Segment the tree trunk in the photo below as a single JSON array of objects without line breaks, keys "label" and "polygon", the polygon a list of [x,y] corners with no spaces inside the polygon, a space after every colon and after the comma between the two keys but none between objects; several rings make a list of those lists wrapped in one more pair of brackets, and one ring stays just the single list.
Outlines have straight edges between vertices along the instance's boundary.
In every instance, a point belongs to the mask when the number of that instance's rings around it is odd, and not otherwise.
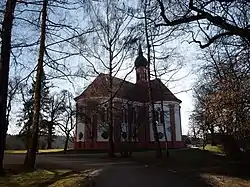
[{"label": "tree trunk", "polygon": [[112,71],[111,71],[109,76],[110,82],[110,90],[109,107],[109,113],[108,111],[109,115],[109,148],[108,155],[111,157],[115,156],[114,155],[114,148],[113,133],[114,135],[113,130],[113,92],[112,94],[113,88],[112,90],[113,84],[112,75]]},{"label": "tree trunk", "polygon": [[[162,123],[163,127],[164,136],[165,142],[165,147],[166,157],[169,157],[168,143],[167,136],[166,128],[165,119],[164,109],[163,100],[163,92],[162,88],[163,89],[161,84],[160,83],[160,87],[159,87],[161,95],[161,110],[162,114],[160,116],[164,117],[162,118],[164,119],[160,119]],[[158,78],[157,73],[157,71],[155,61],[155,50],[154,45],[152,45],[153,59],[153,65],[155,77],[156,79]],[[151,36],[151,41],[153,44],[153,40]]]},{"label": "tree trunk", "polygon": [[47,149],[52,149],[52,141],[53,127],[53,123],[55,122],[51,121],[48,123],[48,130],[47,145]]},{"label": "tree trunk", "polygon": [[[162,124],[163,122],[163,127],[165,142],[165,146],[166,156],[169,157],[168,143],[167,136],[166,128],[165,119],[164,109],[163,104],[163,100],[161,100],[161,110],[163,114],[161,115],[163,115],[163,119]],[[162,95],[162,90],[161,93]]]},{"label": "tree trunk", "polygon": [[14,12],[17,0],[7,0],[6,3],[6,8],[2,25],[1,37],[2,43],[1,47],[0,66],[0,175],[5,173],[4,172],[3,164],[4,152],[5,143],[7,128],[6,118],[7,100],[8,87],[9,69],[10,60],[11,44],[11,34],[14,16]]},{"label": "tree trunk", "polygon": [[[109,148],[108,155],[111,157],[115,156],[114,155],[114,148],[113,133],[114,135],[113,128],[113,95],[113,79],[112,74],[113,68],[112,64],[113,62],[113,58],[112,45],[110,41],[111,40],[107,39],[109,40],[109,87],[110,91],[109,106],[109,113],[108,111],[109,117]],[[109,29],[108,27],[108,37],[109,39]]]},{"label": "tree trunk", "polygon": [[36,80],[35,84],[34,97],[34,109],[32,131],[33,132],[32,137],[32,144],[26,155],[26,160],[27,162],[25,164],[27,168],[33,169],[35,165],[37,148],[38,145],[39,127],[40,110],[41,106],[41,84],[43,73],[43,65],[45,49],[46,27],[47,6],[48,0],[43,0],[42,16],[41,29],[40,44],[38,61],[37,68]]},{"label": "tree trunk", "polygon": [[66,139],[64,145],[64,154],[68,153],[67,152],[68,145],[69,139],[69,133],[66,134]]},{"label": "tree trunk", "polygon": [[5,130],[4,134],[5,132],[4,136],[5,134],[4,141],[4,151],[6,148],[6,140],[9,123],[9,119],[11,110],[11,104],[12,98],[9,98],[9,100],[7,104],[7,108],[6,119]]},{"label": "tree trunk", "polygon": [[145,2],[144,12],[145,28],[146,39],[148,52],[147,56],[148,62],[148,69],[147,67],[148,73],[148,84],[149,102],[151,107],[152,121],[152,127],[154,135],[154,137],[156,145],[156,156],[158,157],[162,157],[162,153],[159,139],[157,127],[156,122],[155,112],[154,108],[154,104],[152,92],[152,88],[150,78],[150,45],[148,31],[147,19],[146,10],[147,6],[147,2]]}]

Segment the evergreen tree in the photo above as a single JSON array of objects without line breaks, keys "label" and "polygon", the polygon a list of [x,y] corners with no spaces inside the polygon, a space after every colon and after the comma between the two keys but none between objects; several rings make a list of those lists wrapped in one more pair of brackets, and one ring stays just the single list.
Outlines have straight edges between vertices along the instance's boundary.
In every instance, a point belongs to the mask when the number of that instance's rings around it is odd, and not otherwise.
[{"label": "evergreen tree", "polygon": [[34,100],[32,92],[33,92],[33,89],[31,89],[28,87],[25,88],[21,88],[21,91],[23,103],[23,107],[21,112],[19,115],[19,119],[17,125],[22,128],[19,133],[19,137],[22,138],[25,143],[26,148],[28,148],[28,143],[31,136],[31,134],[30,130],[32,125],[33,115],[33,104]]},{"label": "evergreen tree", "polygon": [[[23,102],[23,107],[21,112],[19,115],[19,119],[17,125],[22,128],[19,133],[19,136],[23,138],[25,142],[26,148],[28,148],[29,143],[31,136],[31,132],[33,120],[34,100],[34,94],[33,96],[35,82],[30,86],[27,85],[22,88],[21,89],[22,98]],[[51,86],[47,80],[46,82],[46,78],[44,73],[41,86],[42,84],[41,93],[41,102],[40,121],[41,125],[39,135],[44,135],[44,136],[48,134],[48,124],[44,118],[46,117],[46,113],[49,111],[50,97],[50,92],[49,90]]]}]

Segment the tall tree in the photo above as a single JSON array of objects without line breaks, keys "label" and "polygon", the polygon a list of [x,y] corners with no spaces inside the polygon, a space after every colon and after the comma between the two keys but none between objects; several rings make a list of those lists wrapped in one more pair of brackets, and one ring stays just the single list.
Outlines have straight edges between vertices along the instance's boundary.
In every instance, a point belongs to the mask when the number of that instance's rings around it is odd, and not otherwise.
[{"label": "tall tree", "polygon": [[39,126],[39,121],[41,105],[40,101],[41,99],[41,87],[42,77],[44,72],[43,69],[43,65],[45,50],[46,29],[46,25],[47,9],[48,0],[43,0],[41,24],[41,30],[40,43],[38,61],[37,66],[37,70],[35,86],[34,95],[34,109],[32,131],[32,142],[31,146],[27,152],[26,157],[26,163],[25,163],[28,168],[34,168],[35,163],[36,159],[36,153],[38,144]]},{"label": "tall tree", "polygon": [[3,21],[2,25],[1,36],[0,34],[1,40],[1,46],[0,67],[0,174],[4,174],[3,163],[4,151],[7,125],[6,120],[7,98],[8,88],[9,66],[10,62],[11,44],[11,34],[14,17],[14,12],[16,5],[17,1],[15,0],[7,0],[6,2]]},{"label": "tall tree", "polygon": [[147,7],[149,4],[148,0],[144,1],[144,12],[145,30],[145,34],[147,49],[147,54],[148,64],[149,64],[147,69],[148,73],[148,90],[150,106],[150,109],[152,120],[151,119],[154,136],[155,141],[157,148],[156,156],[159,157],[163,156],[162,155],[161,147],[160,143],[159,136],[157,128],[155,112],[155,107],[154,100],[152,92],[151,78],[150,68],[151,60],[151,48],[149,34],[147,15]]},{"label": "tall tree", "polygon": [[[149,54],[151,68],[149,70],[151,78],[165,78],[161,79],[167,82],[176,81],[175,76],[183,66],[183,62],[181,62],[181,55],[176,53],[175,49],[172,46],[172,29],[164,27],[155,27],[155,23],[159,20],[159,12],[157,8],[158,6],[157,2],[153,1],[146,1],[142,0],[137,7],[133,5],[128,7],[127,14],[133,17],[137,20],[137,28],[140,33],[140,37],[138,38],[142,44],[148,48],[150,47],[150,56]],[[167,133],[164,127],[164,135],[166,142],[166,148],[167,146]],[[162,83],[155,89],[161,89],[161,87],[165,87]],[[161,119],[161,122],[163,122],[163,126],[166,126],[165,121]],[[169,47],[170,41],[172,49]],[[153,112],[158,114],[158,110]],[[163,114],[167,116],[167,113]],[[158,132],[153,134],[159,134]],[[152,121],[153,116],[151,116]],[[163,104],[163,100],[161,103]],[[163,115],[160,116],[163,117]]]},{"label": "tall tree", "polygon": [[[200,131],[203,136],[210,133],[213,139],[213,134],[217,132],[224,136],[223,143],[227,150],[230,154],[239,151],[239,144],[243,148],[245,147],[245,143],[249,141],[250,126],[248,121],[250,116],[250,109],[248,105],[249,101],[249,65],[245,62],[249,61],[249,49],[241,50],[238,47],[226,46],[219,48],[210,48],[204,56],[206,63],[203,67],[203,74],[198,84],[196,84],[194,96],[196,100],[195,107],[191,120],[193,126]],[[239,140],[244,143],[240,144]]]},{"label": "tall tree", "polygon": [[65,94],[61,94],[55,93],[51,95],[50,96],[48,102],[48,108],[46,109],[43,117],[45,124],[43,124],[43,125],[45,132],[45,136],[47,136],[47,149],[51,149],[52,147],[53,137],[55,134],[55,127],[60,119],[61,115],[65,112],[65,105],[66,107],[65,99],[66,95]]},{"label": "tall tree", "polygon": [[[23,104],[23,109],[22,107],[18,116],[19,117],[17,125],[22,128],[21,130],[18,135],[25,138],[25,144],[27,148],[31,140],[30,134],[31,136],[32,132],[31,132],[33,121],[34,101],[34,96],[35,82],[31,84],[33,85],[28,85],[22,84],[22,86],[20,86],[20,90]],[[51,99],[49,93],[50,84],[45,80],[45,76],[43,76],[41,84],[41,95],[40,104],[41,108],[40,113],[40,118],[39,123],[40,121],[39,135],[46,136],[48,136],[48,127],[50,127],[49,121],[48,118],[51,114],[50,109],[51,111]]]},{"label": "tall tree", "polygon": [[128,57],[129,48],[130,44],[133,44],[132,39],[133,38],[131,34],[136,30],[132,28],[129,30],[129,26],[132,20],[128,15],[119,9],[119,7],[123,7],[123,2],[107,0],[98,3],[90,0],[85,2],[85,6],[86,6],[89,13],[90,27],[95,28],[94,32],[89,34],[89,36],[82,37],[80,41],[81,44],[80,47],[81,52],[95,73],[99,74],[99,69],[103,69],[107,72],[108,76],[108,84],[109,94],[107,102],[108,104],[107,111],[108,109],[108,118],[109,140],[109,157],[114,155],[113,125],[114,117],[114,106],[113,99],[117,92],[114,87],[114,81],[113,83],[114,76],[118,73],[125,61]]},{"label": "tall tree", "polygon": [[[192,37],[194,42],[198,43],[201,48],[205,48],[219,40],[223,38],[228,38],[233,36],[237,36],[241,38],[249,47],[250,43],[249,14],[250,6],[248,0],[225,1],[209,0],[190,0],[180,1],[178,0],[170,1],[157,0],[158,4],[159,2],[160,13],[162,20],[158,22],[157,26],[170,26],[176,29],[180,27],[188,32],[191,32]],[[200,35],[205,38],[205,41],[200,41]],[[194,31],[192,27],[195,27]]]},{"label": "tall tree", "polygon": [[25,85],[20,88],[20,89],[23,105],[23,107],[20,113],[17,117],[19,118],[17,122],[17,124],[20,128],[21,126],[21,131],[19,133],[19,137],[22,138],[25,144],[25,148],[27,149],[29,148],[29,144],[31,140],[31,133],[33,117],[33,112],[34,98],[33,91],[34,89],[29,87]]},{"label": "tall tree", "polygon": [[10,120],[12,108],[13,103],[18,94],[19,94],[21,86],[20,83],[20,77],[12,77],[9,79],[8,90],[8,99],[7,106],[6,121],[7,125],[6,123],[6,133],[7,133]]},{"label": "tall tree", "polygon": [[66,90],[63,90],[61,93],[64,99],[62,101],[64,104],[63,116],[62,116],[60,121],[58,124],[58,126],[65,136],[64,149],[64,153],[66,153],[68,148],[68,144],[70,140],[71,136],[76,124],[75,118],[76,116],[76,111],[75,107],[73,103],[73,94]]}]

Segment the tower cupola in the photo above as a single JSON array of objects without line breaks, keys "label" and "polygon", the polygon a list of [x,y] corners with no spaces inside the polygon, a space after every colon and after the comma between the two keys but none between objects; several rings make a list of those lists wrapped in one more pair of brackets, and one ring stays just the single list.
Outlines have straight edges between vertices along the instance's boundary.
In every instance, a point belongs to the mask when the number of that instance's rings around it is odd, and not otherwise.
[{"label": "tower cupola", "polygon": [[139,46],[138,55],[138,56],[135,61],[135,68],[142,67],[147,67],[148,65],[148,61],[147,60],[143,55],[142,49],[140,44]]},{"label": "tower cupola", "polygon": [[146,82],[148,77],[148,73],[147,70],[148,66],[148,62],[146,58],[143,55],[142,49],[140,44],[139,46],[138,55],[135,61],[136,77],[136,83]]}]

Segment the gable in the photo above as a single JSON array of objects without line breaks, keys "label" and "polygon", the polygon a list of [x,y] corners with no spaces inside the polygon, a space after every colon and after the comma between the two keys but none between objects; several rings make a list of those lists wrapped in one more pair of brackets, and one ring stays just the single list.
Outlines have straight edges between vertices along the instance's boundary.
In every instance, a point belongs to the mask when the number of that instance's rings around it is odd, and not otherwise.
[{"label": "gable", "polygon": [[[110,94],[110,89],[109,91],[110,84],[109,79],[109,75],[101,73],[102,74],[98,75],[94,81],[77,97],[74,99],[77,100],[81,98],[101,97],[108,97]],[[122,98],[126,98],[127,89],[128,90],[130,90],[134,85],[133,83],[114,77],[112,77],[113,87],[113,96],[115,93],[115,97]]]},{"label": "gable", "polygon": [[[134,84],[125,80],[114,77],[112,77],[113,85],[113,96],[115,93],[115,97],[124,99],[132,101],[144,102],[148,102],[149,100],[148,91],[148,87],[147,83]],[[93,97],[109,97],[110,93],[109,86],[109,75],[101,73],[96,78],[79,96],[74,99],[77,100],[81,98],[85,98],[85,99]],[[180,100],[162,83],[160,79],[153,79],[155,80],[151,80],[152,92],[154,101],[173,101],[181,103],[181,100]]]}]

